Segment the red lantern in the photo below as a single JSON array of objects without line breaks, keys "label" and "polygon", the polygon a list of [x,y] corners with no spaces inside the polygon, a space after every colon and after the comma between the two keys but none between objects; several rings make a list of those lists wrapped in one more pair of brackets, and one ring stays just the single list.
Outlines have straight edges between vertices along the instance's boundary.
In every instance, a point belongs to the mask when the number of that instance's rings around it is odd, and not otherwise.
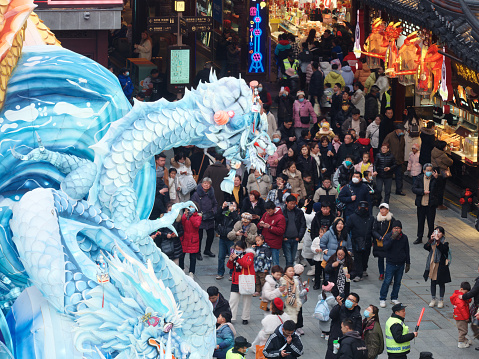
[{"label": "red lantern", "polygon": [[465,203],[465,199],[464,198],[460,198],[460,200],[459,200],[461,205],[463,205]]},{"label": "red lantern", "polygon": [[471,197],[469,199],[468,197],[468,202],[471,203],[473,202],[471,201],[473,201]]},{"label": "red lantern", "polygon": [[472,193],[469,188],[466,188],[465,195],[467,197],[472,195]]}]

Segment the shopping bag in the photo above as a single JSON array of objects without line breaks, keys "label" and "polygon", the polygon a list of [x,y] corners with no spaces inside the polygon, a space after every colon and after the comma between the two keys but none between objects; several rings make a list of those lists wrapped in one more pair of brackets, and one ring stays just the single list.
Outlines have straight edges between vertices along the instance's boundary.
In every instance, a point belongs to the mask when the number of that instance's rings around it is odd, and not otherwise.
[{"label": "shopping bag", "polygon": [[263,352],[265,345],[256,345],[256,348],[255,359],[265,359]]},{"label": "shopping bag", "polygon": [[321,115],[320,107],[319,103],[316,102],[314,105],[313,109],[316,115],[319,116]]},{"label": "shopping bag", "polygon": [[[255,293],[255,275],[248,273],[249,274],[240,274],[239,277],[239,293],[242,295],[251,295]],[[249,268],[248,271],[249,272]]]},{"label": "shopping bag", "polygon": [[193,176],[194,175],[186,175],[188,176],[184,176],[180,177],[180,185],[182,194],[185,195],[189,193],[197,187],[197,184]]}]

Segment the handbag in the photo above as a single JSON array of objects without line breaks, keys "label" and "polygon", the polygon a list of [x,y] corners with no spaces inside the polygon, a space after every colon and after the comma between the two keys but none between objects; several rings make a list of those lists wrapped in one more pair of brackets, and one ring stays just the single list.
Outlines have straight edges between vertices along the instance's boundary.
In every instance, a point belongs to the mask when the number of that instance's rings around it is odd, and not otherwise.
[{"label": "handbag", "polygon": [[268,311],[268,306],[269,302],[267,301],[265,301],[261,300],[260,303],[260,309],[266,311]]},{"label": "handbag", "polygon": [[207,212],[203,212],[202,215],[202,220],[205,221],[212,220],[216,217],[215,216],[213,211],[209,211]]},{"label": "handbag", "polygon": [[265,347],[265,345],[256,345],[256,348],[255,359],[265,359],[265,357],[263,353],[263,351]]},{"label": "handbag", "polygon": [[314,105],[313,109],[316,115],[319,116],[321,115],[320,107],[319,103],[316,102]]},{"label": "handbag", "polygon": [[302,124],[306,125],[310,124],[310,116],[300,116],[300,120]]},{"label": "handbag", "polygon": [[254,294],[255,290],[255,275],[250,275],[250,271],[248,266],[248,274],[240,274],[238,278],[239,293],[242,295],[250,295]]},{"label": "handbag", "polygon": [[378,247],[383,247],[383,243],[384,237],[388,232],[391,224],[391,221],[388,221],[388,227],[385,233],[380,239],[376,239],[377,248]]},{"label": "handbag", "polygon": [[200,167],[198,171],[198,175],[193,169],[193,177],[196,183],[198,183],[199,177],[199,173],[201,173],[201,169],[204,161],[205,155],[204,153],[203,156],[200,166]]},{"label": "handbag", "polygon": [[194,178],[193,175],[186,175],[188,176],[184,176],[180,181],[181,191],[183,195],[186,195],[192,191],[197,187],[197,183]]}]

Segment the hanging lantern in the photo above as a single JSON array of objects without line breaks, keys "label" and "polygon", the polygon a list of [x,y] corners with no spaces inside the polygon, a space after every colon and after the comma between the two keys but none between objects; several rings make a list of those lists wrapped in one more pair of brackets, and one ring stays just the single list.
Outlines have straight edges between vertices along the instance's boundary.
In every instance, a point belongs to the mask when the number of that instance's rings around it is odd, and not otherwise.
[{"label": "hanging lantern", "polygon": [[421,53],[421,49],[418,43],[420,39],[418,35],[417,30],[407,36],[403,44],[399,50],[399,74],[398,78],[400,85],[406,86],[415,84],[415,79],[414,75],[416,74],[417,68],[420,61]]},{"label": "hanging lantern", "polygon": [[359,22],[360,18],[359,17],[359,10],[357,10],[357,19],[355,31],[355,40],[354,45],[353,52],[356,58],[360,58],[361,56],[360,34],[360,29]]},{"label": "hanging lantern", "polygon": [[363,52],[368,58],[368,66],[372,69],[378,68],[380,65],[380,59],[384,59],[385,54],[388,46],[388,42],[385,36],[385,27],[383,23],[381,18],[377,18],[373,21],[372,26],[371,33],[366,40],[364,48],[366,50]]},{"label": "hanging lantern", "polygon": [[443,56],[438,52],[439,50],[436,44],[432,44],[429,48],[426,54],[424,61],[429,70],[432,75],[433,79],[433,86],[431,96],[435,94],[438,90],[441,77],[441,72],[443,60]]},{"label": "hanging lantern", "polygon": [[415,93],[419,95],[427,96],[431,94],[433,87],[433,83],[432,74],[427,65],[425,59],[428,49],[427,45],[423,42],[421,50],[421,54],[420,61],[417,68],[416,75],[416,80]]},{"label": "hanging lantern", "polygon": [[[439,90],[439,94],[441,98],[443,101],[447,101],[449,96],[449,94],[447,86],[447,74],[446,61],[446,57],[444,54],[443,57],[441,72],[441,84]],[[443,48],[443,52],[445,53],[445,48]]]},{"label": "hanging lantern", "polygon": [[399,59],[398,50],[396,45],[396,41],[399,37],[402,30],[400,21],[394,24],[391,22],[387,27],[385,31],[385,35],[388,41],[388,45],[385,56],[385,73],[387,77],[391,78],[395,78],[399,69]]}]

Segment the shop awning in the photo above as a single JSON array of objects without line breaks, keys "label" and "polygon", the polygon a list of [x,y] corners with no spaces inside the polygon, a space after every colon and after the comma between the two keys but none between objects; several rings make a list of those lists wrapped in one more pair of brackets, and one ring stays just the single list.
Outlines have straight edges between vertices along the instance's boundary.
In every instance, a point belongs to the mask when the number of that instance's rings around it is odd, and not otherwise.
[{"label": "shop awning", "polygon": [[371,6],[371,7],[383,10],[390,15],[399,19],[407,21],[432,31],[456,56],[462,60],[463,64],[479,72],[479,2],[470,0],[364,0],[360,0],[361,2]]}]

